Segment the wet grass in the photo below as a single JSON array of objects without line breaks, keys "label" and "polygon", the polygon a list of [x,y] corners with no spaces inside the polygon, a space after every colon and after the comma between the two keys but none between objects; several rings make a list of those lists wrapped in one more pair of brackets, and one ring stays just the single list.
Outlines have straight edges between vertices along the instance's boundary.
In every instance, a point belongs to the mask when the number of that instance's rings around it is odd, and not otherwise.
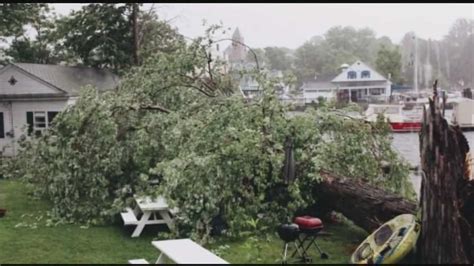
[{"label": "wet grass", "polygon": [[[150,244],[164,228],[160,226],[147,227],[139,238],[130,238],[132,228],[125,228],[119,223],[106,226],[92,226],[88,228],[84,228],[79,225],[64,225],[46,226],[47,212],[50,206],[47,202],[31,197],[27,187],[19,182],[0,179],[0,208],[7,208],[7,215],[0,219],[0,263],[78,263],[116,263],[125,264],[129,259],[144,258],[151,262],[156,260],[159,252]],[[283,243],[276,235],[270,234],[265,236],[231,239],[222,237],[206,247],[231,263],[280,263]],[[366,237],[366,233],[360,229],[347,223],[333,225],[328,225],[325,230],[331,235],[318,237],[319,246],[330,256],[328,260],[321,260],[315,248],[310,250],[314,263],[347,263],[351,254],[362,240]]]}]

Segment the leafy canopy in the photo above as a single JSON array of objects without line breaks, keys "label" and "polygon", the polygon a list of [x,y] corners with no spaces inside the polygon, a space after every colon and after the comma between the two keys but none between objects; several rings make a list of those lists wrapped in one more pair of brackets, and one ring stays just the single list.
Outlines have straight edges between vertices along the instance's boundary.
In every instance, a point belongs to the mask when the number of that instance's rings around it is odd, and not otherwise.
[{"label": "leafy canopy", "polygon": [[[275,93],[275,85],[281,81],[258,72],[247,73],[256,79],[263,93],[256,101],[247,102],[238,94],[231,94],[235,86],[223,71],[223,62],[210,60],[208,51],[213,43],[212,35],[219,27],[211,27],[204,37],[197,38],[188,45],[175,40],[175,47],[169,52],[159,52],[150,57],[143,65],[130,71],[117,90],[99,94],[93,88],[85,89],[77,104],[58,115],[51,130],[42,137],[29,142],[15,160],[9,173],[27,180],[37,188],[39,194],[54,202],[53,216],[64,221],[96,223],[112,219],[124,206],[130,204],[133,194],[164,195],[172,207],[176,206],[181,210],[177,215],[177,235],[208,241],[218,216],[226,222],[230,236],[249,230],[249,221],[258,217],[262,223],[270,225],[285,220],[299,209],[311,206],[319,200],[311,189],[320,181],[319,171],[323,169],[355,178],[362,178],[408,197],[414,194],[407,176],[407,167],[391,148],[387,125],[382,122],[372,125],[350,118],[327,105],[295,116],[288,112],[288,107],[279,102]],[[292,142],[295,165],[296,179],[288,183],[284,177],[285,155],[290,146],[288,141]],[[392,163],[392,170],[388,174],[382,170],[383,161]]]}]

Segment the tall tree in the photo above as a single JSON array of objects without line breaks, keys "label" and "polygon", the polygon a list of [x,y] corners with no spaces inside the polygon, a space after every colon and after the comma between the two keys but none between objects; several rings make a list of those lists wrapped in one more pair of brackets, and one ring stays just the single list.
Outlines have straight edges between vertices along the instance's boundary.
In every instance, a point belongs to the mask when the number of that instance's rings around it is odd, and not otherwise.
[{"label": "tall tree", "polygon": [[450,59],[450,65],[449,74],[450,80],[453,85],[462,86],[472,82],[474,57],[473,46],[472,46],[474,35],[474,20],[462,18],[455,21],[445,39],[446,49],[448,52]]},{"label": "tall tree", "polygon": [[391,75],[391,80],[396,83],[402,83],[402,80],[400,79],[401,63],[401,54],[399,51],[398,47],[391,49],[384,45],[383,44],[377,54],[376,65],[376,69],[387,78]]},{"label": "tall tree", "polygon": [[329,55],[328,50],[325,49],[325,43],[318,41],[313,37],[312,41],[305,42],[302,46],[296,49],[295,54],[294,61],[295,69],[295,73],[298,79],[299,84],[309,79],[313,79],[317,75],[321,74],[326,70],[325,66],[328,65]]},{"label": "tall tree", "polygon": [[133,62],[133,43],[132,24],[130,20],[133,4],[90,4],[77,11],[72,11],[70,15],[57,20],[58,26],[57,34],[63,37],[56,48],[63,51],[65,57],[71,61],[81,63],[87,66],[102,68],[108,68],[118,71],[130,67]]},{"label": "tall tree", "polygon": [[[351,63],[359,59],[371,65],[375,63],[376,53],[379,43],[375,36],[375,34],[370,28],[363,28],[358,30],[349,26],[345,27],[339,26],[330,28],[323,36],[315,36],[296,50],[294,61],[296,74],[300,83],[306,79],[312,78],[318,74],[337,74],[339,66],[344,63]],[[381,40],[386,42],[386,39]]]},{"label": "tall tree", "polygon": [[330,63],[325,67],[327,72],[335,72],[340,65],[344,63],[351,63],[358,59],[363,61],[371,65],[374,63],[375,59],[372,55],[371,50],[376,49],[376,41],[375,34],[370,28],[365,28],[358,30],[349,26],[344,27],[338,26],[329,29],[324,35],[326,44],[331,58],[329,61]]},{"label": "tall tree", "polygon": [[41,15],[44,10],[48,10],[48,4],[38,3],[0,3],[0,37],[21,36],[24,32],[24,26],[30,23],[35,22],[39,20]]},{"label": "tall tree", "polygon": [[139,8],[138,3],[133,3],[132,6],[132,10],[131,19],[132,23],[133,49],[133,61],[134,65],[138,65],[139,64],[138,51],[139,50],[138,45],[138,14]]},{"label": "tall tree", "polygon": [[176,50],[180,46],[176,43],[183,44],[185,41],[183,36],[179,34],[177,30],[173,28],[165,21],[159,19],[155,11],[151,9],[147,11],[139,12],[138,23],[138,39],[137,43],[138,47],[138,56],[139,64],[141,64],[150,56],[157,53],[170,53]]},{"label": "tall tree", "polygon": [[12,61],[19,62],[31,63],[52,64],[60,62],[60,57],[55,53],[54,46],[56,39],[54,34],[55,28],[55,17],[45,13],[49,10],[43,10],[42,15],[36,20],[29,25],[36,31],[36,35],[33,39],[25,34],[23,35],[14,37],[9,47],[5,51],[5,55],[9,57]]},{"label": "tall tree", "polygon": [[261,66],[270,64],[269,63],[269,61],[267,57],[266,56],[265,50],[261,48],[254,48],[256,49],[252,49],[255,54],[255,55],[253,53],[249,52],[246,55],[245,61],[255,63],[255,57],[256,55],[259,65]]},{"label": "tall tree", "polygon": [[130,4],[90,4],[77,11],[73,11],[69,16],[58,19],[58,28],[56,33],[60,40],[56,48],[67,61],[100,68],[108,68],[120,73],[134,65],[140,65],[145,58],[157,52],[172,49],[172,46],[176,46],[174,40],[184,41],[182,37],[166,23],[158,20],[158,16],[153,10],[143,11],[139,9],[140,4],[132,3]]},{"label": "tall tree", "polygon": [[290,69],[292,64],[292,62],[291,57],[287,54],[289,53],[289,49],[281,47],[266,47],[265,49],[264,47],[265,53],[265,55],[268,60],[269,66],[272,69],[284,71]]}]

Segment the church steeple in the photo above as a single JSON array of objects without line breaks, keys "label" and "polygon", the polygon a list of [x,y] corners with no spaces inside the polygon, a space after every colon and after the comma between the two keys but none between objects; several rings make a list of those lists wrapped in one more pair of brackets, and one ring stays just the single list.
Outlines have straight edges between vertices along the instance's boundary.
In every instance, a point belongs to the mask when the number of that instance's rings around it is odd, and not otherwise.
[{"label": "church steeple", "polygon": [[227,55],[228,60],[232,63],[235,62],[241,62],[245,61],[246,56],[247,52],[245,46],[241,44],[245,43],[240,31],[238,27],[234,30],[234,31],[232,35],[232,44],[227,48],[225,52]]},{"label": "church steeple", "polygon": [[237,27],[234,32],[232,36],[232,39],[238,41],[244,40],[243,39],[241,35],[238,27]]}]

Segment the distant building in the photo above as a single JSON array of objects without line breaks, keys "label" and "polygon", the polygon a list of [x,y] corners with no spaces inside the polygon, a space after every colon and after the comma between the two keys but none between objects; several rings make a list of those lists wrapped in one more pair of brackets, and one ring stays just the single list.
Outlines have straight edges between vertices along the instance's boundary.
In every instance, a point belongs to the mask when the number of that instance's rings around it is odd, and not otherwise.
[{"label": "distant building", "polygon": [[336,95],[335,92],[336,86],[331,82],[335,77],[337,75],[317,75],[314,79],[305,81],[301,88],[306,105],[312,103],[317,103],[319,98],[325,98],[326,100],[330,100],[335,99]]},{"label": "distant building", "polygon": [[232,43],[224,51],[224,59],[228,61],[228,62],[232,64],[235,63],[244,63],[246,59],[247,55],[247,51],[246,47],[241,44],[245,44],[245,41],[238,28],[237,27],[232,36]]},{"label": "distant building", "polygon": [[319,96],[329,100],[336,98],[353,102],[367,102],[388,101],[391,94],[391,82],[380,74],[364,63],[358,60],[350,66],[346,64],[341,65],[340,69],[340,73],[334,76],[316,76],[314,80],[304,82],[302,89],[306,103],[317,102]]},{"label": "distant building", "polygon": [[[245,45],[244,38],[237,27],[232,36],[232,43],[223,51],[223,58],[228,62],[230,74],[234,77],[234,81],[238,84],[241,95],[245,98],[250,100],[261,95],[262,91],[258,83],[251,75],[245,74],[241,74],[242,71],[247,71],[249,72],[257,69],[257,63],[253,60],[248,58],[249,51]],[[287,103],[299,103],[303,102],[303,98],[292,94],[288,85],[281,83],[275,86],[275,90],[280,100]],[[282,78],[283,74],[282,71],[268,69],[263,62],[259,62],[260,71],[266,72],[269,77],[274,77]]]},{"label": "distant building", "polygon": [[[240,75],[237,71],[245,70],[250,71],[256,69],[256,64],[252,62],[245,63],[234,63],[233,67],[235,79],[238,83],[242,96],[248,99],[252,99],[262,94],[262,89],[256,80],[250,75]],[[285,99],[288,101],[292,98],[288,95],[289,91],[289,87],[283,83],[279,83],[275,88],[276,91],[280,98]],[[274,70],[271,71],[264,68],[259,71],[267,73],[269,77],[278,78],[282,78],[284,74],[280,71]]]},{"label": "distant building", "polygon": [[[232,43],[223,51],[224,59],[229,63],[229,71],[234,78],[234,79],[238,84],[241,93],[244,98],[248,99],[252,99],[258,96],[263,92],[256,80],[250,75],[245,74],[241,75],[241,71],[251,71],[256,70],[257,66],[256,62],[252,60],[247,60],[248,49],[243,45],[245,41],[238,28],[236,28],[232,36]],[[263,65],[260,65],[260,71],[265,71],[274,77],[282,74],[277,72],[265,69]],[[280,91],[283,89],[275,88]]]},{"label": "distant building", "polygon": [[359,60],[350,66],[342,69],[342,72],[333,79],[332,82],[336,87],[337,93],[349,101],[354,102],[388,101],[391,94],[391,82],[386,78],[364,63]]},{"label": "distant building", "polygon": [[71,67],[55,65],[15,63],[0,68],[0,155],[11,156],[16,154],[17,146],[16,142],[23,135],[39,135],[50,126],[55,116],[67,106],[75,102],[83,86],[90,85],[95,86],[99,91],[103,91],[115,88],[118,84],[119,80],[117,76],[108,71],[84,67]]}]

